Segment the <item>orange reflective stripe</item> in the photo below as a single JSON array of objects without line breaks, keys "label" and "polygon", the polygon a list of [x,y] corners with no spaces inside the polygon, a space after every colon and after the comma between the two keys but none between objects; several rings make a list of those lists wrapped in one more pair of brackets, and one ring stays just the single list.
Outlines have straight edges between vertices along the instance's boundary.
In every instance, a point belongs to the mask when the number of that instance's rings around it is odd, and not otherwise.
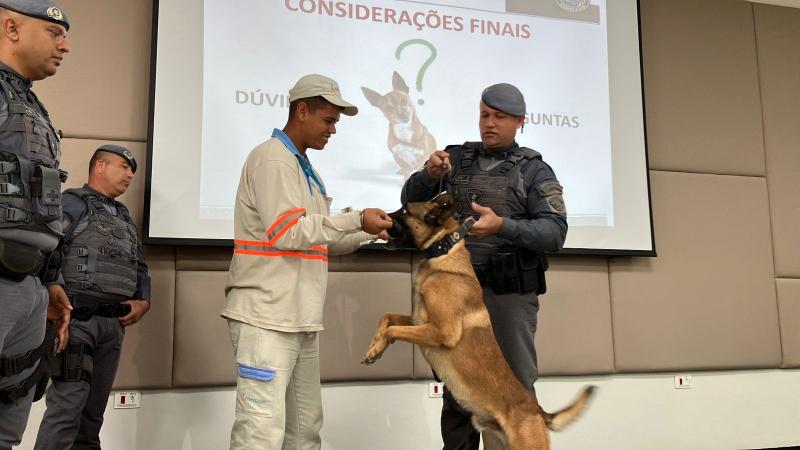
[{"label": "orange reflective stripe", "polygon": [[[272,248],[269,242],[265,241],[236,240],[234,240],[235,247],[246,247],[250,246],[253,247],[257,247]],[[306,249],[309,251],[319,252],[328,254],[328,250],[326,246],[320,245]],[[304,251],[303,249],[299,251]]]},{"label": "orange reflective stripe", "polygon": [[295,208],[284,213],[266,230],[265,234],[269,243],[273,243],[289,230],[306,212],[306,208]]},{"label": "orange reflective stripe", "polygon": [[305,250],[291,250],[272,247],[269,242],[261,241],[234,240],[234,254],[271,257],[293,257],[312,260],[328,261],[327,250],[324,246],[318,246]]},{"label": "orange reflective stripe", "polygon": [[326,255],[316,254],[308,254],[298,251],[289,251],[285,250],[273,251],[265,251],[242,249],[234,249],[234,254],[238,254],[254,256],[279,257],[293,257],[310,260],[319,260],[324,262],[328,262],[328,258]]}]

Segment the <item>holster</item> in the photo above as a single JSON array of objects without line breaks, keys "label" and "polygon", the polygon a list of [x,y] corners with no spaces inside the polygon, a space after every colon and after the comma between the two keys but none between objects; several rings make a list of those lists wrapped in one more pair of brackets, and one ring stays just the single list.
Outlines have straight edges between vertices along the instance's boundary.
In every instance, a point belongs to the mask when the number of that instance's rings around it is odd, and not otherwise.
[{"label": "holster", "polygon": [[38,365],[28,378],[22,380],[19,384],[0,389],[0,403],[15,403],[29,393],[31,388],[35,388],[33,401],[38,401],[44,394],[51,375],[51,360],[55,355],[55,349],[57,345],[57,332],[52,324],[48,321],[44,340],[41,346],[25,355],[19,355],[14,358],[7,359],[3,365],[4,375],[18,373],[34,364],[38,361]]},{"label": "holster", "polygon": [[20,281],[29,275],[38,276],[47,260],[48,254],[44,253],[34,246],[11,240],[0,238],[0,275],[15,281]]},{"label": "holster", "polygon": [[480,268],[476,268],[476,274],[481,284],[490,287],[496,294],[505,294],[515,292],[521,294],[534,292],[538,295],[544,294],[546,290],[545,272],[549,266],[546,256],[542,254],[523,249],[515,249],[511,251],[500,251],[491,257],[487,266]]},{"label": "holster", "polygon": [[79,342],[69,342],[64,351],[59,353],[55,364],[52,371],[52,377],[60,381],[71,382],[84,381],[91,383],[93,367],[93,350],[89,345]]}]

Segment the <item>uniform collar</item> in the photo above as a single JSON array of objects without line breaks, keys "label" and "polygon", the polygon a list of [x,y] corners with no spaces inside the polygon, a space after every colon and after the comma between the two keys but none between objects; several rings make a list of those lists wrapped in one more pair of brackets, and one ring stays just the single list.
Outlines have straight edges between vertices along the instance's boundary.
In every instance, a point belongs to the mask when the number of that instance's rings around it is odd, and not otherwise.
[{"label": "uniform collar", "polygon": [[275,128],[271,136],[281,141],[284,145],[297,159],[306,177],[311,195],[313,195],[314,191],[312,187],[312,181],[316,184],[320,192],[321,192],[324,197],[326,194],[325,186],[313,169],[309,159],[305,155],[301,154],[292,140],[286,133],[279,129]]},{"label": "uniform collar", "polygon": [[492,158],[502,159],[506,159],[513,151],[519,148],[519,144],[515,140],[511,145],[504,149],[500,151],[495,150],[489,151],[482,144],[480,151],[480,155]]},{"label": "uniform collar", "polygon": [[111,204],[115,204],[117,202],[116,199],[109,196],[100,192],[86,184],[84,184],[82,188],[90,191],[94,193],[102,200],[107,202]]},{"label": "uniform collar", "polygon": [[0,61],[0,70],[8,73],[12,75],[10,82],[11,81],[15,88],[19,88],[21,90],[26,90],[32,87],[33,82],[20,74],[12,68],[6,64]]}]

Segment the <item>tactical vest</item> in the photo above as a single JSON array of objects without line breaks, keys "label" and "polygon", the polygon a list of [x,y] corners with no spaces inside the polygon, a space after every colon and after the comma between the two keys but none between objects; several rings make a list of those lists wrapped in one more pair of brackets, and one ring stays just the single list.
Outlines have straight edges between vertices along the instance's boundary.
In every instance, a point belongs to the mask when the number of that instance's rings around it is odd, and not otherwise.
[{"label": "tactical vest", "polygon": [[[491,208],[498,216],[519,219],[530,218],[526,208],[526,199],[518,197],[513,188],[520,177],[520,171],[525,161],[542,157],[539,153],[529,148],[519,147],[512,151],[504,161],[488,171],[481,170],[477,161],[482,142],[467,142],[459,146],[449,146],[446,150],[450,155],[450,160],[454,169],[448,177],[449,188],[455,198],[460,204],[459,217],[462,221],[469,216],[478,216],[471,206],[472,202]],[[496,236],[492,236],[479,240],[468,240],[467,244],[473,256],[473,263],[480,263],[485,255],[493,254],[497,248],[508,246],[506,241]]]},{"label": "tactical vest", "polygon": [[112,215],[102,203],[109,200],[91,188],[68,189],[64,194],[79,196],[87,205],[88,218],[85,229],[75,236],[74,231],[82,220],[71,223],[65,233],[63,252],[62,274],[64,278],[66,291],[71,296],[75,294],[86,294],[105,299],[121,301],[130,298],[136,292],[138,259],[138,234],[127,209],[123,204],[113,201],[118,214]]},{"label": "tactical vest", "polygon": [[33,101],[19,93],[12,87],[11,80],[15,75],[0,69],[0,85],[8,107],[8,116],[4,123],[0,124],[0,228],[17,228],[53,234],[46,224],[61,219],[61,183],[66,180],[66,173],[57,169],[60,158],[60,137],[50,122],[47,112],[30,91]]}]

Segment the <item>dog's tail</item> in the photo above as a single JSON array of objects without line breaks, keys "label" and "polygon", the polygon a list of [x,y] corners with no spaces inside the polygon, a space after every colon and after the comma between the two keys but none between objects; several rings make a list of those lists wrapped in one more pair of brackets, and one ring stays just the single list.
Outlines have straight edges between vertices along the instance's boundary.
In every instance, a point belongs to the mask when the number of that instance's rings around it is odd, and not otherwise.
[{"label": "dog's tail", "polygon": [[596,389],[595,386],[590,385],[585,388],[571,404],[565,408],[552,414],[545,411],[540,407],[541,413],[544,418],[547,428],[553,431],[561,431],[576,419],[587,408],[588,404]]}]

